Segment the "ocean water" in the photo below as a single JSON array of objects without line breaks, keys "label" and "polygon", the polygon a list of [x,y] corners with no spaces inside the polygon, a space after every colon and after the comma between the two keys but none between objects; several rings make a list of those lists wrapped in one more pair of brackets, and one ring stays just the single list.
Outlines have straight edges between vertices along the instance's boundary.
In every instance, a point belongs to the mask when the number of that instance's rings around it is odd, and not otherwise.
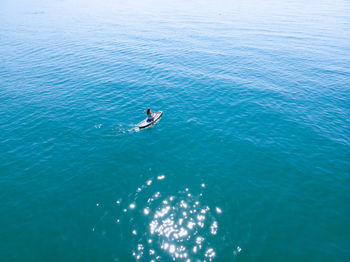
[{"label": "ocean water", "polygon": [[[0,261],[291,261],[350,261],[350,2],[341,0],[195,1],[164,1],[60,0],[44,1],[2,0],[0,4]],[[162,110],[165,114],[156,126],[140,131],[136,125],[145,118],[148,106],[154,111]]]}]

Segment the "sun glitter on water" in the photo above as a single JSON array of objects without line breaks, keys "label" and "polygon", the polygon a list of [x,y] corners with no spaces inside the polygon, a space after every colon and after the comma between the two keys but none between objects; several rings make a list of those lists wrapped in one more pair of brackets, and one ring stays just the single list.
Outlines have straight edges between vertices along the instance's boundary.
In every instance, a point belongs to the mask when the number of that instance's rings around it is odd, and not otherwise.
[{"label": "sun glitter on water", "polygon": [[[153,188],[156,183],[166,183],[166,176],[162,174],[153,179],[149,179],[142,185],[136,188],[132,201],[124,201],[126,206],[120,206],[121,200],[117,201],[117,206],[123,211],[121,216],[116,219],[117,223],[124,219],[131,221],[139,219],[147,221],[147,225],[142,228],[134,222],[129,222],[130,232],[134,237],[135,245],[131,253],[137,260],[154,261],[160,261],[170,259],[178,261],[211,261],[215,259],[216,255],[215,247],[210,244],[214,238],[217,238],[219,227],[218,218],[222,212],[220,207],[210,207],[204,204],[203,196],[204,192],[205,184],[199,184],[198,187],[202,191],[198,194],[193,194],[189,188],[180,189],[176,194],[167,195],[166,192],[162,192]],[[143,199],[143,203],[137,202],[136,199]],[[144,194],[145,198],[140,198],[140,194]],[[130,216],[134,216],[132,220],[128,220]]]}]

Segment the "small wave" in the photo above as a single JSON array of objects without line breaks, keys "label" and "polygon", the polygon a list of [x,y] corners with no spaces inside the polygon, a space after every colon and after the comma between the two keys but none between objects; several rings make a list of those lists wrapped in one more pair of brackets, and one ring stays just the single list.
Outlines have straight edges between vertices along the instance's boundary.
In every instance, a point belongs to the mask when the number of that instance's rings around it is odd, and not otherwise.
[{"label": "small wave", "polygon": [[115,135],[121,135],[128,134],[140,131],[138,126],[135,124],[123,125],[125,124],[120,124],[119,126],[112,129]]},{"label": "small wave", "polygon": [[186,120],[187,123],[191,123],[194,122],[194,123],[198,122],[197,118],[193,117]]},{"label": "small wave", "polygon": [[129,133],[138,132],[140,131],[140,128],[136,125],[134,125],[129,129],[128,130]]}]

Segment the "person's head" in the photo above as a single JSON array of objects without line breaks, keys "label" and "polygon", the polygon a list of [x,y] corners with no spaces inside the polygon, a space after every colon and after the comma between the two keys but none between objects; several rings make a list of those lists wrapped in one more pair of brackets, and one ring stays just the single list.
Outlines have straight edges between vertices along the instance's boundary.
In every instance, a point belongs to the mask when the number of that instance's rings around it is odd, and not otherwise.
[{"label": "person's head", "polygon": [[151,112],[150,108],[147,109],[147,114],[150,114]]}]

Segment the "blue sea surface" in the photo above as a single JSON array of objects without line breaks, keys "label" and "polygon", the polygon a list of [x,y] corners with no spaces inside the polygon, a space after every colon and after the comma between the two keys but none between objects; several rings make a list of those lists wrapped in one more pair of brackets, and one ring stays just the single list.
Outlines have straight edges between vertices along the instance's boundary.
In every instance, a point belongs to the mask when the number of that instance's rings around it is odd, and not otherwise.
[{"label": "blue sea surface", "polygon": [[[59,0],[45,1],[1,0],[0,5],[0,261],[211,261],[350,261],[350,2],[343,0],[308,1],[304,0],[171,1],[149,0],[122,1],[116,0]],[[148,106],[154,111],[162,110],[164,114],[160,121],[151,128],[139,130],[137,124],[145,119]]]}]

